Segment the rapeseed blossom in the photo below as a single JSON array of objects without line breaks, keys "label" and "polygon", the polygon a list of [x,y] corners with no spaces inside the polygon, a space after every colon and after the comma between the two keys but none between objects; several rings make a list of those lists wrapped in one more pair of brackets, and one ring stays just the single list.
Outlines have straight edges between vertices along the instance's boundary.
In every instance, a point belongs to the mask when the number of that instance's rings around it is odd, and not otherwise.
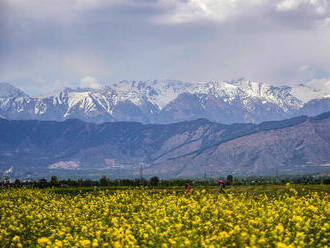
[{"label": "rapeseed blossom", "polygon": [[169,191],[160,191],[144,189],[140,190],[134,189],[114,192],[106,191],[96,191],[74,195],[58,194],[47,190],[27,189],[9,189],[0,191],[0,247],[163,247],[267,247],[327,247],[330,233],[329,220],[330,208],[329,197],[328,193],[307,193],[300,195],[287,184],[287,192],[272,196],[262,195],[255,198],[244,193],[230,194],[217,194],[203,190],[196,190],[187,195]]}]

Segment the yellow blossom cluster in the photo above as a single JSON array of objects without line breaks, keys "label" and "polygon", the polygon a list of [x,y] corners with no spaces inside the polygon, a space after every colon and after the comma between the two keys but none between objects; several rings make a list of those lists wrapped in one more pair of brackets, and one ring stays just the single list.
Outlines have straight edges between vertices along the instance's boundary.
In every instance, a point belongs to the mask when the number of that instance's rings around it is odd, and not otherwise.
[{"label": "yellow blossom cluster", "polygon": [[0,247],[157,247],[165,248],[174,247],[279,247],[328,247],[330,234],[329,221],[330,207],[328,194],[312,193],[307,193],[303,195],[295,194],[289,191],[277,195],[269,196],[263,194],[258,197],[251,197],[245,193],[229,194],[222,194],[200,190],[193,191],[187,195],[167,190],[158,191],[145,189],[141,190],[135,189],[112,192],[105,190],[74,195],[66,194],[59,194],[46,190],[24,189],[9,189],[0,191]]}]

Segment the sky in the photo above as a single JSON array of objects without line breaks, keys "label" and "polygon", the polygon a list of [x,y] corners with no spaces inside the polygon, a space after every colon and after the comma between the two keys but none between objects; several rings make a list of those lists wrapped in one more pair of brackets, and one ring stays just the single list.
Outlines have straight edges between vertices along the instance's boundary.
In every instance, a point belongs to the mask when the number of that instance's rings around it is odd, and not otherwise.
[{"label": "sky", "polygon": [[276,85],[292,85],[302,82],[307,83],[330,82],[330,0],[0,0],[0,82],[8,82],[32,95],[42,94],[62,87],[96,87],[117,82],[121,80],[133,80],[174,79],[192,82],[216,80],[232,80],[244,77],[248,79],[265,82]]}]

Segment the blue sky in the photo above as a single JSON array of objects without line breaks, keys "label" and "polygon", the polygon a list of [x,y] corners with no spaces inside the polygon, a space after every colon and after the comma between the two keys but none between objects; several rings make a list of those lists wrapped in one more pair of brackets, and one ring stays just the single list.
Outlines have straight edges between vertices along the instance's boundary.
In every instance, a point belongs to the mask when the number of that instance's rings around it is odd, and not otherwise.
[{"label": "blue sky", "polygon": [[330,74],[330,1],[324,0],[96,0],[0,0],[0,81],[9,82],[33,95],[39,94],[63,87],[76,87],[88,84],[107,84],[126,79],[144,80],[151,79],[177,79],[187,81],[230,80],[242,77],[271,83],[276,85],[328,79]]}]

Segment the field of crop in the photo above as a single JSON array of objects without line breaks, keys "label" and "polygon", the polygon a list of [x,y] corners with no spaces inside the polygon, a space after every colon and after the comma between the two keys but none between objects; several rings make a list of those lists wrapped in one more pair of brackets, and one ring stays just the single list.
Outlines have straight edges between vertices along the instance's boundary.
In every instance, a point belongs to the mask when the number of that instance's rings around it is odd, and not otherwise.
[{"label": "field of crop", "polygon": [[189,194],[185,195],[182,189],[159,189],[139,188],[115,190],[107,189],[100,190],[96,188],[89,192],[62,192],[51,189],[0,189],[0,247],[163,247],[316,247],[328,247],[330,231],[329,222],[330,207],[328,186],[308,187],[287,185],[282,187],[238,187],[229,188],[226,194],[219,194],[215,188],[193,188]]}]

